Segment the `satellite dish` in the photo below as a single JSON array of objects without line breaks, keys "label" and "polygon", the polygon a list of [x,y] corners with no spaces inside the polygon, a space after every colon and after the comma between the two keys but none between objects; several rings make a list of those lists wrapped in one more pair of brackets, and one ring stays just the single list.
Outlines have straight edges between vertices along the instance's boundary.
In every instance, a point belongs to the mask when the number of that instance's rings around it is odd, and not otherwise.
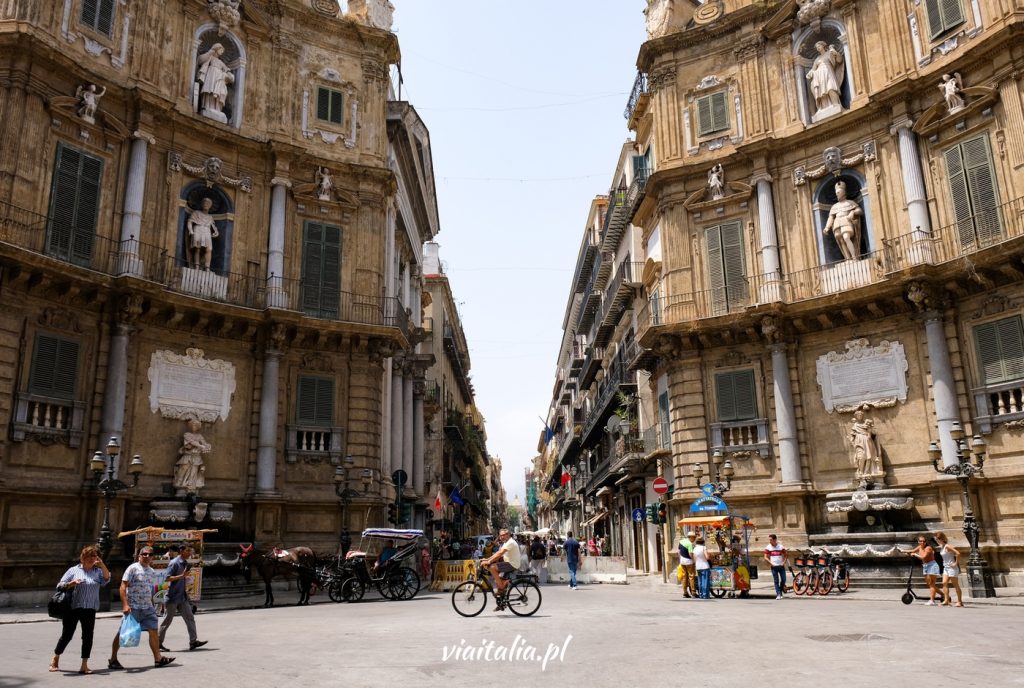
[{"label": "satellite dish", "polygon": [[612,415],[608,420],[605,430],[607,433],[612,434],[618,433],[621,425],[623,421],[620,417],[616,415]]}]

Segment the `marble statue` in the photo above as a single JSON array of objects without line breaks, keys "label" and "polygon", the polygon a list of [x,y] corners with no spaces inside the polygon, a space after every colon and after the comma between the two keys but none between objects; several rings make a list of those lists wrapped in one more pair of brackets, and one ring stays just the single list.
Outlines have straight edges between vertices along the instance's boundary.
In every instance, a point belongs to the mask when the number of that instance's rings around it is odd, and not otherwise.
[{"label": "marble statue", "polygon": [[848,435],[851,443],[851,462],[855,468],[855,478],[859,480],[862,488],[885,476],[882,468],[881,450],[878,442],[873,420],[867,418],[863,409],[858,409],[855,413]]},{"label": "marble statue", "polygon": [[94,118],[100,99],[106,94],[106,87],[100,87],[99,91],[94,83],[87,86],[78,86],[75,95],[79,102],[76,112],[81,119],[90,124],[94,123]]},{"label": "marble statue", "polygon": [[190,209],[186,225],[187,229],[189,259],[190,267],[197,269],[201,267],[206,270],[210,269],[214,239],[219,237],[219,233],[215,223],[215,218],[209,212],[213,204],[213,200],[207,196],[200,202],[200,209]]},{"label": "marble statue", "polygon": [[674,9],[673,6],[673,0],[647,0],[647,6],[644,11],[645,17],[645,24],[648,37],[652,39],[666,35],[669,31],[669,26],[671,22]]},{"label": "marble statue", "polygon": [[395,7],[389,0],[348,0],[348,16],[360,22],[379,29],[390,31],[392,26]]},{"label": "marble statue", "polygon": [[818,54],[806,75],[815,101],[815,118],[832,115],[842,109],[840,91],[845,75],[842,56],[835,46],[819,40],[814,44]]},{"label": "marble statue", "polygon": [[830,209],[828,219],[823,233],[833,235],[845,260],[859,260],[861,256],[860,248],[861,226],[863,211],[856,202],[847,198],[846,184],[841,180],[836,182],[835,189],[837,201]]},{"label": "marble statue", "polygon": [[721,164],[716,164],[709,170],[707,178],[707,188],[712,200],[717,200],[724,197],[725,182],[724,181],[724,170]]},{"label": "marble statue", "polygon": [[332,193],[334,186],[332,176],[328,168],[324,167],[318,167],[316,178],[316,185],[317,195],[319,200],[332,200]]},{"label": "marble statue", "polygon": [[212,451],[212,446],[208,443],[200,432],[202,423],[194,419],[188,422],[189,431],[184,433],[182,446],[179,450],[179,458],[175,466],[174,487],[186,494],[197,494],[199,489],[205,486],[205,467],[202,456]]},{"label": "marble statue", "polygon": [[227,121],[223,112],[227,99],[229,85],[234,84],[235,76],[221,58],[225,50],[221,43],[215,43],[208,51],[199,56],[198,61],[200,66],[196,80],[200,83],[200,100],[201,114],[219,121]]},{"label": "marble statue", "polygon": [[959,73],[951,74],[942,74],[942,81],[939,86],[944,98],[947,109],[947,114],[952,114],[964,108],[965,103],[961,86],[961,79]]}]

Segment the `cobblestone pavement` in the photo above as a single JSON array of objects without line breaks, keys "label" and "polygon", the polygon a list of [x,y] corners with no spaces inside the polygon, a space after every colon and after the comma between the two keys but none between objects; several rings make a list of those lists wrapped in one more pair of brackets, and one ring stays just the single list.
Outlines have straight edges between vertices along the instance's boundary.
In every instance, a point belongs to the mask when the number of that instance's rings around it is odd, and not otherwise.
[{"label": "cobblestone pavement", "polygon": [[[308,607],[282,606],[270,610],[230,608],[253,600],[204,602],[197,621],[201,638],[211,641],[207,647],[189,653],[183,622],[175,620],[166,641],[177,661],[169,668],[153,669],[148,649],[122,649],[121,661],[129,670],[94,679],[110,685],[166,686],[197,682],[232,685],[455,686],[527,686],[538,680],[560,686],[623,686],[649,684],[700,686],[944,686],[1024,686],[1024,661],[1019,650],[1024,627],[1020,596],[974,604],[962,609],[900,604],[898,590],[869,591],[842,597],[773,599],[762,586],[754,599],[686,600],[674,588],[652,581],[644,585],[592,585],[576,591],[554,586],[543,587],[543,605],[535,617],[523,618],[492,611],[493,601],[479,617],[468,619],[455,615],[448,594],[426,592],[407,602],[372,600],[354,604],[319,602]],[[77,674],[50,674],[45,669],[60,630],[59,622],[11,623],[39,618],[39,611],[7,610],[0,625],[0,686],[54,685]],[[98,620],[92,663],[98,673],[107,673],[106,660],[119,615],[109,614]],[[75,637],[61,661],[65,669],[78,669],[79,640]]]}]

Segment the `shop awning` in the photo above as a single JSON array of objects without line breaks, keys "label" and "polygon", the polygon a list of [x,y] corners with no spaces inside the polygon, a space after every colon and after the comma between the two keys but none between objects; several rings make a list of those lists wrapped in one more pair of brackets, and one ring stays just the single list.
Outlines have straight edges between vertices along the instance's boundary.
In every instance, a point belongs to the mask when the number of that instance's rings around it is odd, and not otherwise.
[{"label": "shop awning", "polygon": [[684,528],[690,526],[703,526],[721,528],[729,526],[730,521],[734,521],[736,526],[747,528],[755,528],[755,526],[750,520],[743,516],[717,515],[710,515],[708,516],[688,517],[680,519],[677,524],[679,527]]},{"label": "shop awning", "polygon": [[586,527],[591,526],[595,524],[599,521],[607,516],[609,512],[607,511],[602,511],[583,522],[580,527]]}]

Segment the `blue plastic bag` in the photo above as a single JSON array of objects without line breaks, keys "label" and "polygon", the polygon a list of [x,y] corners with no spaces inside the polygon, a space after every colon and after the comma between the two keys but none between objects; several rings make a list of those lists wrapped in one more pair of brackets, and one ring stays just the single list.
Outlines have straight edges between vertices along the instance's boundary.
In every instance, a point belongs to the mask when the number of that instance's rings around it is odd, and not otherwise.
[{"label": "blue plastic bag", "polygon": [[138,621],[130,613],[124,616],[121,624],[119,634],[119,643],[121,647],[136,647],[140,644],[141,631],[141,627]]}]

